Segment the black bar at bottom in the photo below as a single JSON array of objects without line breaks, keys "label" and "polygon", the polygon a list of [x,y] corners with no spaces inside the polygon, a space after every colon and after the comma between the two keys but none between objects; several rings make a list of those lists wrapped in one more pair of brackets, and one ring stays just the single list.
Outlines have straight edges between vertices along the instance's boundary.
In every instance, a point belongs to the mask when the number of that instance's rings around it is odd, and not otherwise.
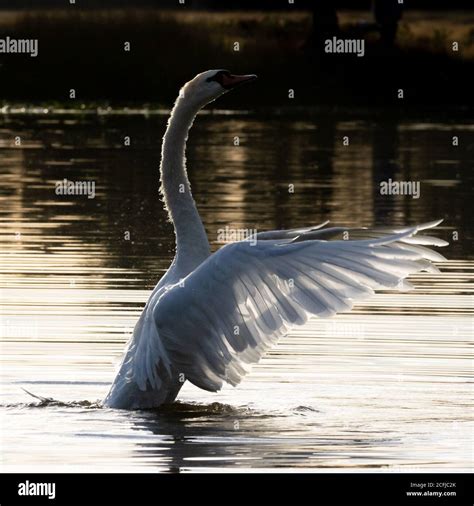
[{"label": "black bar at bottom", "polygon": [[293,506],[368,505],[388,506],[395,505],[438,505],[465,506],[474,504],[472,489],[472,474],[423,474],[311,473],[307,474],[289,473],[259,473],[253,474],[6,474],[0,475],[0,506],[45,504],[52,505],[131,505],[135,506],[156,505],[162,506],[175,505],[231,506],[238,505],[289,505]]}]

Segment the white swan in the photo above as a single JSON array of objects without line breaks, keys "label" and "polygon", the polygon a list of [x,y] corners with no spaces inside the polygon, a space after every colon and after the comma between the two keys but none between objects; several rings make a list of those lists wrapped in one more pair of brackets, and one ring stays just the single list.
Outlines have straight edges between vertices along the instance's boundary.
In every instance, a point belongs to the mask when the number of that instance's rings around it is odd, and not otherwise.
[{"label": "white swan", "polygon": [[162,145],[161,179],[164,202],[174,226],[176,238],[176,255],[169,269],[154,289],[135,327],[116,378],[104,402],[104,406],[127,409],[152,408],[175,399],[185,379],[208,391],[217,392],[225,382],[236,386],[247,371],[291,326],[304,324],[310,314],[325,317],[351,309],[353,302],[368,296],[378,289],[399,288],[409,274],[421,271],[439,272],[431,262],[446,260],[425,245],[446,246],[446,242],[434,237],[414,236],[418,231],[436,226],[439,221],[413,227],[394,229],[366,229],[322,228],[326,223],[310,228],[257,233],[255,241],[243,241],[226,245],[211,255],[208,240],[193,199],[185,166],[185,148],[188,132],[198,111],[207,104],[237,85],[255,79],[254,75],[235,76],[224,70],[211,70],[198,75],[183,87],[172,111]]}]

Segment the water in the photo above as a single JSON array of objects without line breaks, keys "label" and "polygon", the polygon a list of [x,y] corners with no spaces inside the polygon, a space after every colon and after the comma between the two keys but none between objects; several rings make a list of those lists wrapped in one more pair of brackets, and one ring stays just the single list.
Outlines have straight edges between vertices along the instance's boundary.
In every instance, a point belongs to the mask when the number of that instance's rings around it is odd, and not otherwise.
[{"label": "water", "polygon": [[[280,342],[237,388],[229,387],[214,395],[186,383],[176,404],[158,411],[128,412],[102,409],[97,402],[105,396],[123,347],[149,293],[173,258],[172,230],[157,194],[160,141],[165,125],[165,116],[42,114],[4,114],[0,120],[0,262],[2,471],[177,471],[282,469],[420,471],[469,469],[472,459],[472,357],[470,350],[473,305],[472,204],[474,145],[474,125],[464,119],[449,123],[443,118],[398,121],[362,118],[223,114],[201,116],[192,131],[188,156],[193,191],[214,249],[219,227],[266,229],[305,226],[329,219],[336,225],[416,224],[441,217],[446,218],[437,235],[450,241],[441,275],[414,276],[415,293],[382,293],[348,313],[329,320],[314,319]],[[421,181],[421,198],[380,196],[379,182],[388,179]],[[96,198],[55,195],[55,182],[64,179],[96,182]],[[44,401],[31,397],[23,389],[56,400]],[[460,146],[451,146],[452,135],[459,135]],[[131,146],[124,147],[124,137],[129,135]],[[341,142],[347,134],[350,146]]]}]

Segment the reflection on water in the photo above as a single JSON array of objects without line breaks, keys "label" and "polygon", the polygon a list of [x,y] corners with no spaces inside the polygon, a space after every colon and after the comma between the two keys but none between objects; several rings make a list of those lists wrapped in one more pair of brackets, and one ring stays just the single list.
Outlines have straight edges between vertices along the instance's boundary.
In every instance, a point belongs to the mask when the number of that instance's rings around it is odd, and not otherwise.
[{"label": "reflection on water", "polygon": [[[249,115],[202,115],[192,132],[188,155],[191,183],[213,247],[217,249],[217,230],[222,227],[265,229],[304,226],[328,220],[344,225],[409,224],[445,217],[439,235],[451,242],[442,274],[414,276],[415,293],[379,294],[350,313],[328,320],[314,319],[288,336],[259,364],[238,388],[211,394],[186,384],[177,404],[158,411],[128,413],[100,408],[95,402],[104,396],[112,379],[116,362],[149,292],[169,264],[173,253],[172,230],[157,195],[160,142],[166,118],[47,115],[3,117],[0,121],[0,255],[2,468],[6,470],[106,470],[177,471],[274,468],[419,470],[468,468],[472,457],[471,360],[469,345],[472,332],[472,251],[473,125],[467,122],[363,120],[256,117]],[[421,181],[421,198],[380,196],[379,182],[388,180]],[[97,198],[55,195],[55,183],[64,179],[95,181]],[[23,389],[61,402],[33,399]],[[460,146],[452,147],[452,135],[460,136]]]}]

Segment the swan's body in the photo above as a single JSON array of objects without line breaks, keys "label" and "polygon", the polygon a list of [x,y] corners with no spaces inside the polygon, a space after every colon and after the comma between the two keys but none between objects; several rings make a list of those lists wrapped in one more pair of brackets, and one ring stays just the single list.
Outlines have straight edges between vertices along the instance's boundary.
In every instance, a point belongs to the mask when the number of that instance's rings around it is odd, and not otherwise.
[{"label": "swan's body", "polygon": [[161,171],[161,191],[176,234],[176,255],[169,269],[154,289],[136,325],[117,376],[104,402],[108,407],[128,409],[151,408],[174,400],[186,379],[201,388],[211,391],[218,391],[225,381],[236,386],[247,371],[249,365],[257,362],[269,347],[292,326],[304,324],[310,314],[325,317],[351,309],[353,302],[371,295],[376,289],[399,288],[408,275],[422,270],[437,271],[431,262],[445,259],[425,246],[429,245],[444,246],[446,242],[434,237],[414,235],[420,230],[436,226],[439,222],[398,229],[366,229],[322,228],[325,224],[304,229],[263,232],[256,235],[257,241],[243,241],[226,245],[211,256],[207,237],[192,196],[185,166],[185,148],[188,132],[198,111],[208,103],[238,84],[256,76],[233,76],[225,71],[209,71],[198,75],[182,89],[173,109],[163,141]]}]

